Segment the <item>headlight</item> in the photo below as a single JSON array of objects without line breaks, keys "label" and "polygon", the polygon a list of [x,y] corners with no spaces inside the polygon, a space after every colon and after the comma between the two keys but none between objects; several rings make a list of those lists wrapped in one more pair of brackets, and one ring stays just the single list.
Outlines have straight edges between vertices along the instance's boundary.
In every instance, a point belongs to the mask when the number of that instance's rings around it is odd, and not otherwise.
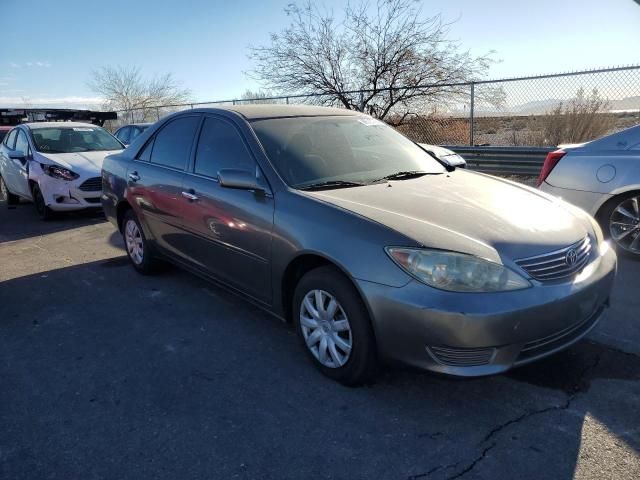
[{"label": "headlight", "polygon": [[515,272],[499,264],[470,255],[453,252],[434,250],[391,247],[387,247],[386,251],[396,264],[408,273],[427,285],[444,290],[459,292],[496,292],[523,289],[532,286],[527,280]]},{"label": "headlight", "polygon": [[69,181],[77,179],[79,175],[63,167],[57,166],[58,165],[41,164],[42,169],[44,173],[54,178],[56,178]]}]

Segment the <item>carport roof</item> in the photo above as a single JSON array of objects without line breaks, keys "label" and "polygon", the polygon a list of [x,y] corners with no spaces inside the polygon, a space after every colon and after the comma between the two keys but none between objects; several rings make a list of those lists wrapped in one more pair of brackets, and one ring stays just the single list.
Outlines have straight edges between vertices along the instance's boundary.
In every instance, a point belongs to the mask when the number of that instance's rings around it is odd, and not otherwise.
[{"label": "carport roof", "polygon": [[93,124],[89,123],[75,122],[69,122],[66,121],[62,122],[33,122],[21,124],[32,130],[43,128],[61,128],[88,127],[95,128],[100,126]]}]

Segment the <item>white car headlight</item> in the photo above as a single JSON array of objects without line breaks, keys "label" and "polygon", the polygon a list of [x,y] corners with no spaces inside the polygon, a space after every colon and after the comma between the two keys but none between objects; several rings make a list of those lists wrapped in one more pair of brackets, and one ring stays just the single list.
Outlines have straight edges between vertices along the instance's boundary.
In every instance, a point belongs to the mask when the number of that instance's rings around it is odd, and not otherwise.
[{"label": "white car headlight", "polygon": [[467,254],[436,250],[395,247],[386,247],[386,251],[394,262],[413,277],[430,286],[444,290],[458,292],[496,292],[523,289],[531,287],[530,283],[517,273],[502,265]]},{"label": "white car headlight", "polygon": [[79,178],[79,175],[72,171],[63,167],[57,165],[47,164],[41,164],[42,169],[44,173],[51,177],[68,181],[71,181]]}]

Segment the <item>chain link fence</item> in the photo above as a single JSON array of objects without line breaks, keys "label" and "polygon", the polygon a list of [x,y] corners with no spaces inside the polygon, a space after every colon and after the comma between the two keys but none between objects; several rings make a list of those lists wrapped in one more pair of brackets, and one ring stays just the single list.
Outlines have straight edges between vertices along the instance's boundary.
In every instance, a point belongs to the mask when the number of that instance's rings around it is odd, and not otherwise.
[{"label": "chain link fence", "polygon": [[[417,142],[442,145],[480,145],[552,147],[559,144],[587,141],[640,123],[640,65],[574,72],[424,87],[425,96],[409,105],[398,106],[386,120],[395,125],[398,130]],[[338,105],[328,96],[310,94],[251,99],[242,99],[159,106],[118,112],[118,120],[107,123],[106,127],[113,130],[124,124],[156,121],[169,114],[188,109],[262,103]],[[349,92],[363,96],[371,91]],[[437,102],[431,102],[428,98],[437,98]],[[433,95],[434,89],[438,89],[437,95]]]}]

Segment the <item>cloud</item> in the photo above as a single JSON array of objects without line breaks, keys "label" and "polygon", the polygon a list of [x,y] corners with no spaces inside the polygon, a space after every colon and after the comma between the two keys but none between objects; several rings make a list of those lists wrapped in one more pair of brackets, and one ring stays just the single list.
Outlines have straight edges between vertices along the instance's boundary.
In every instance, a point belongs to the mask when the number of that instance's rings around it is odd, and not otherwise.
[{"label": "cloud", "polygon": [[9,65],[13,68],[32,67],[45,68],[49,68],[51,67],[51,63],[47,61],[29,61],[22,64],[17,63],[13,62],[10,62]]},{"label": "cloud", "polygon": [[21,97],[13,96],[0,96],[0,105],[11,108],[24,108],[25,100],[31,108],[75,108],[94,109],[100,107],[104,102],[103,98],[97,97],[67,96],[65,97],[33,97],[25,96]]}]

